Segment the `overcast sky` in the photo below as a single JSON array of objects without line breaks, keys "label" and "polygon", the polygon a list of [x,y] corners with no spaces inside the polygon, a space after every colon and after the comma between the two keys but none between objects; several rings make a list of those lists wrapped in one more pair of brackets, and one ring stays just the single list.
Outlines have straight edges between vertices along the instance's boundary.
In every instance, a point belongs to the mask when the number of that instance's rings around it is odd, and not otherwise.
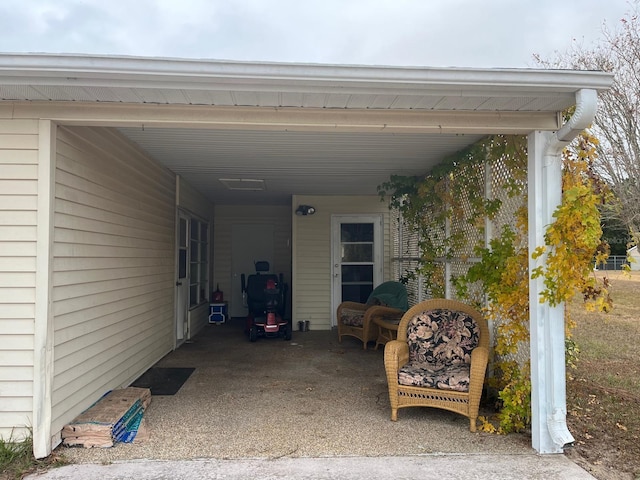
[{"label": "overcast sky", "polygon": [[0,52],[27,52],[72,53],[220,59],[227,60],[382,65],[411,65],[441,67],[536,67],[532,54],[538,53],[545,59],[555,58],[555,52],[565,52],[574,42],[587,47],[602,38],[603,24],[614,31],[631,8],[627,0],[0,0]]}]

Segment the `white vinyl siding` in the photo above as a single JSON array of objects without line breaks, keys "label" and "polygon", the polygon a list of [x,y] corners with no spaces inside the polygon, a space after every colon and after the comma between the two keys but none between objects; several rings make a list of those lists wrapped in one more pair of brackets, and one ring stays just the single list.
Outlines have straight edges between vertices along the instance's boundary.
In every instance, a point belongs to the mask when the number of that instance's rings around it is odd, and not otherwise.
[{"label": "white vinyl siding", "polygon": [[315,206],[316,211],[315,215],[295,217],[293,224],[294,252],[294,289],[292,293],[295,300],[293,306],[293,321],[310,320],[313,329],[329,329],[331,325],[332,311],[331,302],[332,276],[331,261],[331,216],[337,214],[383,214],[383,268],[384,280],[390,280],[390,241],[389,210],[387,205],[376,196],[296,196],[294,200],[294,206],[302,204]]},{"label": "white vinyl siding", "polygon": [[34,347],[36,245],[37,237],[38,125],[38,120],[20,120],[0,119],[0,306],[0,343],[2,350],[0,354],[0,438],[21,438],[28,434],[28,427],[32,426]]},{"label": "white vinyl siding", "polygon": [[201,219],[202,220],[210,223],[213,217],[213,206],[206,198],[206,197],[196,190],[181,177],[177,177],[179,181],[178,185],[179,193],[177,201],[180,208]]},{"label": "white vinyl siding", "polygon": [[126,385],[172,349],[174,342],[175,202],[175,175],[151,160],[113,130],[94,128],[62,128],[58,129],[57,144],[54,223],[52,308],[54,320],[54,377],[52,399],[52,432],[56,432],[110,389]]}]

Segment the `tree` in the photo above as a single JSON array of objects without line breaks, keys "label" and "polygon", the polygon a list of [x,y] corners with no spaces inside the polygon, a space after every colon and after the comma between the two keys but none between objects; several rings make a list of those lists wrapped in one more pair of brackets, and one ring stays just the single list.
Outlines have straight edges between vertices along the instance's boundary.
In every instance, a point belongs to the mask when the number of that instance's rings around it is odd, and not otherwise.
[{"label": "tree", "polygon": [[602,238],[610,247],[610,255],[626,255],[628,246],[631,240],[628,227],[619,220],[621,219],[611,216],[603,219],[602,226],[603,235]]},{"label": "tree", "polygon": [[566,68],[582,70],[600,70],[613,73],[615,78],[611,89],[600,96],[599,105],[593,127],[593,132],[599,140],[598,155],[593,164],[594,172],[608,182],[615,196],[614,201],[602,209],[605,218],[619,219],[628,229],[637,241],[640,239],[640,29],[639,8],[640,0],[634,0],[630,5],[630,10],[620,22],[619,27],[611,32],[604,24],[602,40],[594,47],[586,48],[580,45],[575,45],[552,61],[542,60],[539,55],[533,55],[537,62],[543,66],[550,68]]}]

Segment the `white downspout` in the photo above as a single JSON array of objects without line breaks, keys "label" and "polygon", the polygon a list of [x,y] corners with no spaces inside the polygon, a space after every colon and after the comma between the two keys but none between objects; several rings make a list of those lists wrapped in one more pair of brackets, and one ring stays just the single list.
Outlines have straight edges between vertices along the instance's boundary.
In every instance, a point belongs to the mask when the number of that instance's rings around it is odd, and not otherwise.
[{"label": "white downspout", "polygon": [[[565,355],[564,304],[553,307],[540,303],[540,294],[544,287],[543,279],[530,280],[531,371],[532,391],[532,445],[539,453],[561,453],[565,445],[575,440],[566,426],[566,378]],[[557,132],[534,132],[529,137],[529,237],[530,271],[546,262],[546,255],[533,261],[530,254],[539,246],[544,246],[544,234],[547,226],[553,222],[553,213],[562,201],[562,180],[561,153],[570,142],[593,122],[597,106],[597,91],[584,88],[576,93],[576,111],[569,121]]]},{"label": "white downspout", "polygon": [[581,89],[576,94],[576,109],[574,113],[565,125],[553,135],[547,147],[547,154],[559,155],[565,147],[583,131],[591,125],[595,118],[597,107],[597,91],[589,89]]}]

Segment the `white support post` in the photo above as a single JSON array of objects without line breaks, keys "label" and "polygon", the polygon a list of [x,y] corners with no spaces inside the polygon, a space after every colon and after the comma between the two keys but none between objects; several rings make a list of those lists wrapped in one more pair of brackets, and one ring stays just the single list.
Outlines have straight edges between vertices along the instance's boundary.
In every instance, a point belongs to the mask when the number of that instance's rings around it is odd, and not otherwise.
[{"label": "white support post", "polygon": [[48,120],[40,120],[39,125],[38,181],[37,220],[35,309],[34,334],[33,415],[32,421],[33,451],[35,458],[44,458],[51,453],[53,440],[51,431],[54,352],[52,314],[52,296],[51,292],[53,228],[53,215],[55,184],[56,125]]},{"label": "white support post", "polygon": [[[540,294],[544,287],[543,279],[530,279],[530,328],[532,403],[532,445],[540,453],[561,453],[565,445],[575,440],[566,426],[566,381],[564,303],[553,307],[545,303],[540,303]],[[576,108],[574,114],[558,132],[532,132],[528,139],[528,214],[530,271],[546,262],[546,254],[534,261],[530,256],[538,246],[545,246],[544,235],[546,227],[554,221],[553,213],[562,200],[562,177],[561,158],[562,150],[593,121],[597,107],[597,91],[589,89],[583,89],[576,92]]]},{"label": "white support post", "polygon": [[[532,402],[532,446],[540,453],[561,453],[565,444],[575,441],[566,427],[566,386],[564,304],[553,307],[546,303],[540,303],[540,294],[544,287],[543,279],[530,280],[530,327]],[[550,132],[533,132],[528,138],[528,187],[530,272],[545,261],[546,255],[534,261],[531,256],[536,247],[545,245],[544,234],[547,226],[553,222],[553,213],[561,201],[562,197],[561,180],[562,176],[560,148],[549,148],[555,135]]]}]

